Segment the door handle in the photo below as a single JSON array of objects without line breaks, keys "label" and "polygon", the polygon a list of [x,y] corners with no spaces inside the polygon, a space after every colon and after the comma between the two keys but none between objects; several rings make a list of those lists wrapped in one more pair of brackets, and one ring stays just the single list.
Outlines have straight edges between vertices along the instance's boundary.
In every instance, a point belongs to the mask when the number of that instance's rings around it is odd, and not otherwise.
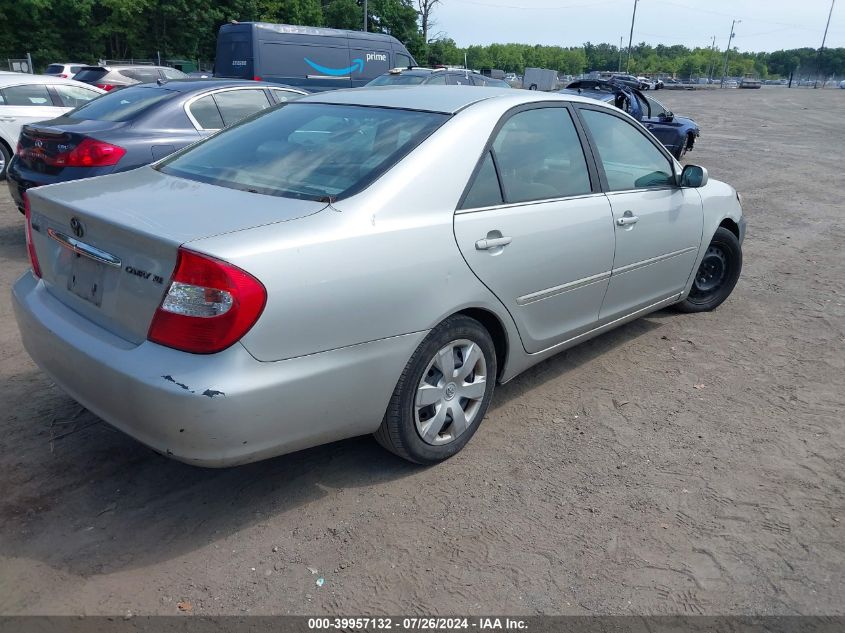
[{"label": "door handle", "polygon": [[487,238],[476,241],[475,246],[476,250],[489,250],[498,247],[502,247],[511,243],[512,239],[511,237],[499,237],[497,238]]},{"label": "door handle", "polygon": [[616,224],[619,226],[625,226],[632,225],[637,223],[639,219],[638,217],[633,215],[630,211],[626,211],[624,215],[616,220]]},{"label": "door handle", "polygon": [[16,118],[12,117],[4,116],[0,116],[0,122],[14,122]]}]

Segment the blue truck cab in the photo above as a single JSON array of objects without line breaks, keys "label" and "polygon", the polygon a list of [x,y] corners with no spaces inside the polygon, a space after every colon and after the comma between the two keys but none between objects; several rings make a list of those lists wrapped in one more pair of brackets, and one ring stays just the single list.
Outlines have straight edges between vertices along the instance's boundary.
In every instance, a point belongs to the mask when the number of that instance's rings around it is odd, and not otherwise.
[{"label": "blue truck cab", "polygon": [[391,69],[416,65],[414,58],[396,38],[384,34],[314,27],[256,22],[222,24],[218,34],[214,76],[223,78],[254,79],[300,87],[310,91],[319,91],[362,86]]}]

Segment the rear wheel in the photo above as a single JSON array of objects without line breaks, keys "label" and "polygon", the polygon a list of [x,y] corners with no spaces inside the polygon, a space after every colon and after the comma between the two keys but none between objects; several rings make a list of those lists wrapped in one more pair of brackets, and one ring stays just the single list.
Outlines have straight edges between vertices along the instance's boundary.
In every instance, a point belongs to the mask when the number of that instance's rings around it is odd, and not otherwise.
[{"label": "rear wheel", "polygon": [[466,316],[458,315],[446,320],[428,334],[410,359],[398,381],[382,423],[375,436],[378,442],[388,450],[410,461],[421,464],[433,464],[447,459],[462,449],[478,428],[492,399],[497,369],[494,345],[489,333],[480,323]]},{"label": "rear wheel", "polygon": [[742,253],[738,239],[731,231],[723,227],[718,227],[696,273],[691,290],[687,298],[675,306],[682,312],[700,312],[713,310],[726,300],[734,288],[739,278],[742,266]]},{"label": "rear wheel", "polygon": [[4,142],[0,141],[0,180],[5,179],[6,173],[11,157],[10,151],[9,151]]}]

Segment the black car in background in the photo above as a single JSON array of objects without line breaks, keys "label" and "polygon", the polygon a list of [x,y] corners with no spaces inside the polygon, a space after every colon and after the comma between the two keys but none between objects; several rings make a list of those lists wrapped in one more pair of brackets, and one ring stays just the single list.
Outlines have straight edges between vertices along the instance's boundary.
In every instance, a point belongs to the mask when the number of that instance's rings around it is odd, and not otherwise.
[{"label": "black car in background", "polygon": [[294,88],[251,81],[213,80],[199,79],[133,86],[104,95],[55,119],[23,126],[16,153],[8,168],[7,179],[11,194],[19,209],[24,209],[23,193],[32,187],[125,171],[148,164],[261,110],[303,96],[305,92]]},{"label": "black car in background", "polygon": [[461,69],[435,68],[435,69],[415,67],[409,68],[395,68],[369,82],[367,86],[430,85],[460,85],[511,88],[510,84],[501,79],[492,78],[472,71]]},{"label": "black car in background", "polygon": [[188,78],[188,75],[174,68],[164,66],[142,65],[128,65],[124,66],[82,66],[72,79],[93,85],[104,90],[109,91],[141,83],[154,83],[160,80],[164,81]]}]

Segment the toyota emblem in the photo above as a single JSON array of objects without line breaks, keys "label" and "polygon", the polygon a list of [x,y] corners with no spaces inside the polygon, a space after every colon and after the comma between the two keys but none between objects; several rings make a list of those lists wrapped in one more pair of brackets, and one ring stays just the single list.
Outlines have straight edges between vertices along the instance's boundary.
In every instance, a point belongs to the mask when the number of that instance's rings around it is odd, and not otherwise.
[{"label": "toyota emblem", "polygon": [[75,236],[79,238],[83,237],[85,231],[83,226],[81,222],[77,217],[72,217],[70,223],[71,229]]}]

